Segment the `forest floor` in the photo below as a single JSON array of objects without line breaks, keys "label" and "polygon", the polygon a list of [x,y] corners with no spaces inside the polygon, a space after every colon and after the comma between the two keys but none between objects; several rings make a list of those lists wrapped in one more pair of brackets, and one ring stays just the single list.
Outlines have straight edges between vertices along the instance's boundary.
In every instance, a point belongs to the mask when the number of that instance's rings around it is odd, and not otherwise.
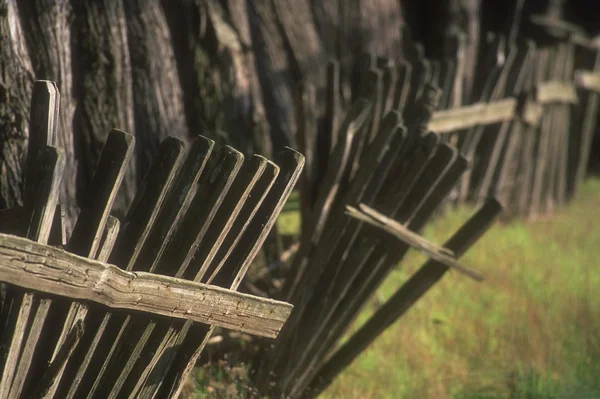
[{"label": "forest floor", "polygon": [[[480,284],[451,272],[389,329],[330,386],[323,398],[401,398],[479,399],[520,398],[534,399],[565,398],[600,398],[600,233],[600,179],[588,179],[570,206],[541,221],[498,223],[463,258],[464,263],[482,272],[487,278]],[[361,315],[354,328],[358,328],[426,259],[413,252],[389,277]],[[424,236],[442,244],[472,213],[472,209],[462,208],[445,213],[428,226]],[[289,211],[281,216],[280,228],[290,230],[297,228],[297,212]],[[204,397],[213,390],[205,385],[192,397]],[[215,378],[206,379],[206,373],[200,369],[196,377],[205,384]]]}]

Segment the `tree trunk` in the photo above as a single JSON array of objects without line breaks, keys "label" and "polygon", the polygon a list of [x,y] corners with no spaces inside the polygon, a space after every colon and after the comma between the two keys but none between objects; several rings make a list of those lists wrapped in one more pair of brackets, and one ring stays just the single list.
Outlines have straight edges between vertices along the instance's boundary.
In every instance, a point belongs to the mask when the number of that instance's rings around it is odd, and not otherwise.
[{"label": "tree trunk", "polygon": [[115,203],[116,216],[124,215],[160,141],[168,135],[183,139],[202,134],[246,151],[270,154],[272,147],[295,146],[295,123],[292,112],[295,87],[301,81],[308,81],[318,86],[324,85],[326,61],[332,57],[341,59],[349,68],[360,51],[369,51],[381,56],[396,57],[399,53],[401,10],[398,0],[319,1],[315,0],[105,0],[94,1],[63,0],[0,0],[0,70],[2,78],[0,82],[0,208],[20,205],[23,180],[22,168],[26,151],[31,88],[34,79],[48,79],[56,82],[61,94],[57,145],[67,152],[67,166],[61,189],[61,203],[68,204],[67,215],[69,229],[78,214],[76,204],[84,200],[103,144],[110,129],[119,128],[136,136],[136,150]]}]

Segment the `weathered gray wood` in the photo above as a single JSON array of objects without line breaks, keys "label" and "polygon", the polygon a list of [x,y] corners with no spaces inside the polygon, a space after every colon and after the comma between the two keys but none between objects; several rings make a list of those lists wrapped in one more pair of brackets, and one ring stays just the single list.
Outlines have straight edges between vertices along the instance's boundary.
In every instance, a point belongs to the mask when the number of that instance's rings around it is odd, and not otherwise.
[{"label": "weathered gray wood", "polygon": [[[48,395],[52,394],[57,395],[56,390],[62,387],[63,390],[69,388],[68,394],[62,391],[58,393],[60,397],[71,398],[79,384],[91,360],[99,341],[103,334],[107,324],[113,314],[107,312],[102,318],[102,320],[98,326],[95,320],[87,316],[87,308],[80,308],[75,318],[75,323],[72,329],[66,336],[61,348],[65,346],[68,338],[77,323],[84,323],[84,319],[87,317],[86,324],[89,330],[87,335],[83,335],[80,339],[83,343],[78,347],[73,347],[61,368],[52,377],[55,383],[48,387]],[[120,228],[120,223],[118,219],[110,215],[107,220],[105,231],[102,240],[99,253],[97,260],[101,262],[107,262],[116,241]],[[65,370],[70,377],[72,385],[70,387],[64,382],[61,387],[58,385]],[[52,363],[59,355],[60,348],[57,348]],[[96,333],[92,336],[94,328]]]},{"label": "weathered gray wood", "polygon": [[[379,309],[374,316],[339,349],[335,353],[320,369],[317,375],[312,381],[312,388],[306,391],[311,397],[315,397],[326,388],[341,371],[346,367],[378,336],[395,321],[399,318],[447,272],[449,268],[431,259]],[[501,204],[494,200],[490,200],[453,235],[444,246],[454,252],[457,257],[461,256],[488,230],[502,210]]]},{"label": "weathered gray wood", "polygon": [[[88,257],[95,260],[100,250],[100,245],[111,209],[120,185],[123,179],[126,167],[132,154],[135,140],[133,136],[121,131],[114,129],[109,134],[98,163],[91,187],[84,199],[81,211],[73,229],[73,232],[65,250],[78,255]],[[84,318],[89,308],[84,304],[73,302],[68,309],[64,309],[60,317],[65,319],[64,323],[56,323],[56,328],[62,328],[58,341],[55,346],[55,354],[66,338],[76,318]]]},{"label": "weathered gray wood", "polygon": [[[108,261],[128,271],[131,271],[143,246],[152,228],[170,187],[181,164],[184,147],[182,142],[174,138],[167,138],[162,142],[146,176],[132,203],[125,219],[124,226],[121,230],[114,249]],[[101,310],[95,310],[86,319],[109,319],[106,326],[103,322],[104,331],[97,330],[96,334],[111,337],[113,330],[122,328],[123,321],[122,317],[108,316]],[[130,331],[122,336],[129,341],[136,338]],[[125,345],[115,341],[114,345]]]},{"label": "weathered gray wood", "polygon": [[[304,368],[305,362],[310,358],[309,354],[314,353],[316,347],[318,352],[318,338],[323,332],[343,298],[351,292],[351,287],[361,273],[370,270],[368,266],[372,258],[378,258],[387,252],[388,244],[377,239],[373,240],[373,236],[369,234],[367,229],[363,234],[364,239],[341,257],[340,266],[331,268],[339,270],[332,276],[323,275],[321,286],[314,292],[325,292],[321,300],[321,306],[315,305],[316,295],[311,306],[307,306],[312,310],[298,328],[297,337],[304,336],[311,337],[307,344],[295,342],[292,346],[303,348],[300,360],[293,371],[283,383],[288,384],[296,378],[297,372],[301,372],[300,380],[306,378],[307,372]],[[436,183],[439,175],[443,175],[444,171],[456,156],[455,150],[451,150],[447,145],[443,144],[440,150],[434,152],[423,165],[419,174],[419,180]],[[393,214],[402,221],[405,217],[401,214],[409,214],[408,209],[414,209],[423,199],[427,197],[426,193],[430,190],[429,185],[421,184],[415,184],[409,189],[410,193],[403,202],[401,206],[391,207],[396,209]],[[310,333],[315,329],[305,330],[299,327],[304,325],[317,326],[316,333]],[[320,315],[321,319],[314,319],[311,313]],[[294,382],[296,387],[301,386],[299,381]],[[325,282],[328,281],[335,281],[335,284]],[[428,187],[424,191],[422,187]],[[419,197],[419,203],[415,199]]]},{"label": "weathered gray wood", "polygon": [[484,279],[482,275],[475,271],[458,263],[454,258],[452,252],[444,248],[435,245],[419,235],[411,231],[401,224],[390,218],[380,213],[364,204],[360,204],[358,209],[347,205],[346,211],[349,216],[381,229],[414,248],[423,252],[433,259],[477,281],[481,281]]},{"label": "weathered gray wood", "polygon": [[[206,235],[199,245],[186,273],[182,278],[197,281],[201,281],[215,255],[248,197],[250,191],[265,169],[267,161],[264,157],[255,155],[242,166],[231,188],[228,192],[218,210],[211,224],[211,228],[215,233]],[[136,376],[130,376],[135,364],[140,364],[139,372],[143,372],[143,367],[152,360],[153,356],[156,351],[155,346],[160,345],[163,340],[161,328],[156,326],[157,322],[153,320],[141,320],[137,318],[130,323],[129,330],[125,332],[122,339],[124,348],[133,348],[133,350],[122,351],[127,359],[118,363],[124,364],[111,386],[110,397],[122,394],[128,394],[137,381]],[[152,342],[147,342],[153,334],[159,336]],[[169,330],[165,334],[170,335]]]},{"label": "weathered gray wood", "polygon": [[[519,119],[514,121],[505,121],[496,131],[495,135],[487,138],[484,149],[479,149],[481,159],[479,168],[482,171],[473,178],[474,192],[474,198],[478,203],[482,203],[489,194],[492,189],[494,178],[498,173],[507,163],[507,156],[511,155],[505,151],[506,142],[510,147],[510,141],[516,141],[512,138],[511,131],[520,123]],[[516,50],[513,49],[514,59],[510,64],[504,67],[514,69],[507,78],[506,83],[505,95],[514,96],[527,89],[527,78],[531,78],[531,70],[533,58],[535,55],[535,46],[530,42]]]},{"label": "weathered gray wood", "polygon": [[179,277],[184,274],[195,253],[197,247],[205,235],[217,211],[235,178],[243,161],[243,155],[238,151],[230,147],[226,146],[215,155],[214,165],[208,174],[204,176],[198,191],[192,200],[180,227],[166,247],[163,255],[154,272],[169,275],[174,275],[170,272],[175,269],[174,276]]},{"label": "weathered gray wood", "polygon": [[183,142],[173,137],[168,137],[162,142],[154,159],[128,211],[114,248],[109,259],[110,263],[117,265],[126,270],[132,270],[149,234],[156,220],[158,214],[182,161],[184,146]]},{"label": "weathered gray wood", "polygon": [[[130,50],[129,46],[123,1],[117,0],[101,0],[92,2],[71,2],[72,19],[70,23],[72,39],[73,54],[75,58],[76,78],[74,82],[75,110],[73,117],[74,135],[77,144],[76,153],[78,164],[78,191],[85,192],[91,187],[94,172],[109,132],[115,127],[138,137],[134,120],[134,97]],[[136,150],[127,168],[112,208],[114,215],[121,218],[125,215],[143,175],[138,176],[136,165]],[[136,101],[152,100],[136,91]],[[149,132],[141,129],[139,136],[146,136]]]},{"label": "weathered gray wood", "polygon": [[[440,143],[437,147],[434,153],[430,156],[430,160],[424,166],[422,170],[419,174],[419,180],[413,184],[401,203],[399,203],[394,214],[396,214],[396,219],[404,223],[408,223],[411,217],[419,211],[420,205],[428,197],[438,181],[444,174],[456,158],[458,154],[455,148],[445,143]],[[429,184],[423,184],[423,182],[429,182]]]},{"label": "weathered gray wood", "polygon": [[65,220],[66,216],[64,208],[59,204],[58,204],[54,214],[54,219],[52,225],[48,242],[49,245],[58,246],[65,246],[67,243],[66,229],[65,224]]},{"label": "weathered gray wood", "polygon": [[[579,161],[577,165],[574,178],[577,183],[581,183],[587,174],[587,168],[589,160],[591,145],[594,133],[594,129],[597,125],[598,106],[600,103],[600,97],[598,87],[594,86],[593,92],[588,94],[587,102],[585,104],[586,108],[583,115],[584,120],[581,126],[582,133],[579,148]],[[592,67],[596,77],[600,77],[600,52],[596,50],[593,54],[593,62]],[[580,71],[578,76],[577,71],[575,79],[579,81],[585,81],[585,78]],[[593,81],[600,83],[600,79]],[[578,184],[572,189],[575,191]]]},{"label": "weathered gray wood", "polygon": [[600,73],[593,71],[583,70],[579,69],[575,71],[574,80],[575,78],[575,84],[579,87],[593,92],[600,93]]},{"label": "weathered gray wood", "polygon": [[300,188],[301,214],[302,220],[301,224],[302,234],[307,233],[307,226],[315,195],[314,191],[317,185],[317,175],[319,172],[317,168],[317,161],[318,153],[316,152],[317,132],[316,95],[316,91],[313,85],[302,83],[298,85],[295,100],[295,110],[297,131],[296,135],[298,143],[298,151],[305,155],[306,164],[299,182]]},{"label": "weathered gray wood", "polygon": [[[76,180],[77,170],[75,162],[75,150],[73,130],[74,101],[71,29],[70,20],[72,16],[71,8],[67,2],[58,2],[50,0],[35,0],[24,2],[16,1],[23,30],[23,39],[27,46],[33,69],[33,76],[43,79],[52,79],[60,91],[60,114],[55,110],[57,114],[56,125],[60,128],[56,129],[56,142],[52,144],[64,151],[66,167],[61,186],[60,202],[65,208],[67,215],[67,232],[72,231],[72,223],[76,216]],[[53,112],[51,109],[42,112]]]},{"label": "weathered gray wood", "polygon": [[561,81],[548,81],[536,87],[535,95],[537,101],[543,104],[558,103],[565,103],[574,104],[578,103],[578,99],[575,87],[572,83]]},{"label": "weathered gray wood", "polygon": [[410,92],[410,86],[412,70],[412,65],[405,61],[401,61],[397,66],[397,71],[398,77],[394,94],[393,107],[396,111],[403,112]]},{"label": "weathered gray wood", "polygon": [[[302,356],[308,348],[303,340],[308,341],[312,335],[310,331],[324,325],[319,322],[312,323],[315,319],[305,320],[306,317],[321,317],[321,312],[316,311],[313,302],[318,297],[324,300],[335,297],[336,293],[330,293],[335,282],[343,286],[344,277],[340,277],[339,272],[343,269],[343,275],[350,279],[356,268],[354,264],[347,265],[345,261],[358,262],[367,255],[360,252],[350,254],[355,242],[360,243],[360,225],[345,216],[341,204],[328,222],[329,227],[326,235],[321,237],[320,241],[311,244],[317,246],[312,254],[307,254],[303,262],[307,263],[295,286],[287,286],[297,291],[285,292],[288,298],[298,305],[287,327],[282,333],[278,346],[290,348],[287,354],[282,351],[265,351],[263,361],[273,366],[262,369],[264,373],[258,376],[259,386],[267,383],[271,376],[265,375],[268,370],[276,370],[284,376],[293,377],[293,373],[284,372],[284,368],[289,369],[302,366],[293,359],[298,356]],[[393,175],[393,167],[405,148],[406,131],[400,125],[401,115],[396,112],[389,113],[382,123],[382,130],[368,148],[365,161],[351,185],[345,193],[340,193],[339,204],[352,203],[363,201],[370,202],[384,186],[387,177]],[[323,311],[330,309],[329,304],[323,302]],[[279,380],[279,384],[285,384],[285,380]],[[280,366],[276,366],[277,362],[282,362]],[[310,296],[314,292],[316,296]]]},{"label": "weathered gray wood", "polygon": [[45,398],[56,390],[56,385],[60,380],[61,371],[64,370],[67,361],[70,357],[82,336],[84,332],[84,327],[83,322],[80,320],[75,323],[53,361],[51,362],[36,388],[36,391],[32,398]]},{"label": "weathered gray wood", "polygon": [[[116,267],[74,255],[59,249],[45,246],[23,238],[0,234],[0,280],[27,289],[79,299],[93,301],[113,308],[133,310],[206,323],[275,338],[291,311],[292,306],[285,303],[232,292],[222,288],[141,272],[133,273],[124,271]],[[156,296],[156,292],[163,292],[161,296]]]},{"label": "weathered gray wood", "polygon": [[97,259],[101,262],[107,262],[113,249],[119,233],[120,229],[120,221],[116,218],[110,215],[107,220],[106,227],[100,247],[100,250]]},{"label": "weathered gray wood", "polygon": [[[341,135],[337,146],[331,155],[322,179],[319,186],[313,212],[311,212],[311,218],[308,220],[307,231],[311,232],[310,237],[305,237],[299,250],[300,256],[295,257],[292,268],[299,271],[295,273],[301,273],[305,266],[302,262],[305,252],[311,250],[311,246],[310,242],[317,242],[322,232],[323,227],[330,215],[331,210],[337,194],[340,189],[340,185],[349,165],[352,146],[355,137],[369,116],[371,107],[368,101],[359,98],[348,112],[340,129]],[[289,281],[293,284],[295,282],[293,278]],[[295,288],[291,288],[288,292],[292,292]]]},{"label": "weathered gray wood", "polygon": [[[531,197],[529,213],[530,217],[536,217],[543,209],[544,195],[543,197],[545,178],[544,180],[548,162],[548,150],[550,119],[550,115],[546,113],[542,117],[535,145],[536,150],[535,154],[534,171],[531,190]],[[543,48],[538,51],[536,59],[536,73],[535,78],[537,83],[547,79],[550,73],[549,69],[552,65],[550,64],[553,48]]]},{"label": "weathered gray wood", "polygon": [[[267,195],[245,234],[235,248],[229,259],[232,272],[223,270],[216,278],[214,283],[219,286],[229,287],[233,290],[237,289],[248,268],[276,220],[276,219],[288,198],[299,177],[305,162],[304,157],[292,149],[287,148],[278,154],[276,159],[281,171],[275,183]],[[168,392],[178,391],[186,376],[190,372],[201,353],[212,329],[194,325],[189,332],[180,335],[181,346],[176,356],[172,361],[169,373],[165,376],[163,384],[158,392],[158,397],[166,396]],[[199,341],[199,337],[204,337],[203,341]]]},{"label": "weathered gray wood", "polygon": [[8,398],[15,399],[22,397],[22,393],[27,375],[32,362],[41,333],[52,302],[50,298],[40,298],[39,295],[34,295],[34,308],[32,320],[27,326],[27,338],[24,343],[15,372]]},{"label": "weathered gray wood", "polygon": [[[360,273],[349,291],[351,295],[341,300],[339,310],[330,322],[326,329],[322,329],[324,335],[318,338],[319,347],[309,366],[305,367],[304,380],[308,379],[316,370],[315,365],[323,361],[323,357],[333,348],[344,332],[352,322],[360,310],[362,305],[386,275],[385,265],[396,265],[401,259],[405,250],[404,248],[396,248],[396,253],[391,259],[386,257],[382,252],[388,253],[384,247],[375,252],[375,258],[369,267],[364,267]],[[464,157],[458,157],[444,176],[435,186],[433,191],[420,208],[419,212],[412,217],[412,221],[409,227],[415,231],[420,230],[433,212],[448,194],[467,167],[467,163]]]},{"label": "weathered gray wood", "polygon": [[[61,180],[65,165],[65,161],[63,152],[51,146],[47,146],[36,149],[37,160],[30,159],[30,164],[34,165],[29,171],[34,174],[27,177],[32,190],[26,194],[26,201],[29,205],[30,218],[27,231],[27,237],[42,244],[47,243],[57,205]],[[18,302],[25,304],[19,312],[12,334],[2,378],[3,392],[11,397],[19,397],[21,393],[43,325],[51,303],[50,299],[40,299],[33,293],[15,293],[12,295],[23,296]],[[41,137],[42,143],[47,137]],[[24,319],[24,324],[18,321]],[[31,313],[32,320],[28,321]]]},{"label": "weathered gray wood", "polygon": [[[190,147],[185,161],[181,168],[177,181],[169,193],[154,225],[136,261],[141,265],[150,265],[149,272],[154,272],[168,243],[179,226],[196,192],[197,186],[202,174],[206,172],[206,166],[215,144],[215,142],[199,135],[194,141]],[[141,267],[134,264],[134,271]]]},{"label": "weathered gray wood", "polygon": [[2,355],[3,373],[0,382],[0,397],[8,397],[13,379],[18,363],[18,358],[20,354],[22,343],[24,339],[24,333],[27,326],[28,318],[33,306],[34,296],[30,293],[13,298],[13,311],[10,313],[18,312],[14,322],[10,322],[9,330],[4,333],[6,338],[2,346],[7,349],[7,353]]},{"label": "weathered gray wood", "polygon": [[32,208],[34,205],[35,196],[37,192],[36,184],[38,183],[35,177],[38,172],[39,162],[40,157],[46,146],[56,146],[56,136],[58,125],[58,117],[60,98],[56,84],[50,81],[44,80],[34,82],[31,100],[31,113],[29,130],[28,151],[27,149],[28,159],[26,169],[25,185],[24,190],[24,202],[26,208]]},{"label": "weathered gray wood", "polygon": [[239,261],[238,255],[234,254],[236,258],[229,262],[230,257],[234,252],[245,235],[246,231],[257,214],[262,207],[263,202],[277,180],[280,173],[280,167],[269,161],[260,179],[255,185],[253,189],[239,214],[215,257],[212,262],[215,266],[211,268],[210,276],[207,272],[205,283],[210,284],[225,266],[228,270],[223,273],[233,273],[238,266],[234,264]]},{"label": "weathered gray wood", "polygon": [[234,224],[235,220],[241,211],[252,190],[264,171],[267,165],[267,160],[261,156],[255,155],[246,161],[237,177],[232,188],[228,193],[215,218],[211,227],[215,230],[215,233],[207,237],[198,249],[190,266],[192,274],[188,274],[189,279],[195,281],[201,281],[206,280],[206,276],[212,275],[212,273],[208,273],[210,266]]},{"label": "weathered gray wood", "polygon": [[498,101],[486,103],[478,103],[473,105],[460,108],[436,112],[431,122],[427,128],[438,133],[444,133],[469,128],[478,125],[484,125],[513,120],[518,115],[517,110],[517,100],[514,98],[506,98]]},{"label": "weathered gray wood", "polygon": [[67,248],[69,252],[92,258],[96,256],[102,235],[115,197],[123,177],[125,169],[131,156],[135,140],[133,136],[114,129],[108,136],[95,172],[90,189],[86,195],[82,207]]}]

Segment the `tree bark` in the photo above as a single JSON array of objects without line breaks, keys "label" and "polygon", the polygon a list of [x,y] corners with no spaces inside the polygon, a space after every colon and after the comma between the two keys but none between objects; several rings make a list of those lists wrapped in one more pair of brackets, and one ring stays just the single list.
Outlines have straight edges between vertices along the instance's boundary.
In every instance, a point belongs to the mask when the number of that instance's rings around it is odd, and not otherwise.
[{"label": "tree bark", "polygon": [[24,163],[27,144],[31,92],[33,79],[33,70],[27,49],[26,49],[15,0],[0,0],[0,208],[11,208],[22,204],[22,198]]}]

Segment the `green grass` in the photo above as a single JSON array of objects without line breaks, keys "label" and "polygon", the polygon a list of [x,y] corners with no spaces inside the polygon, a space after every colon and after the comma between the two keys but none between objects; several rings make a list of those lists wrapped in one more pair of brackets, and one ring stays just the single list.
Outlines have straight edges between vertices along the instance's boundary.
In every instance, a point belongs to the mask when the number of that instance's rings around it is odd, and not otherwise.
[{"label": "green grass", "polygon": [[[569,207],[544,220],[530,223],[520,221],[495,226],[463,259],[464,263],[483,272],[487,280],[479,284],[454,273],[450,273],[385,333],[343,373],[325,393],[323,398],[454,398],[477,399],[518,398],[600,398],[600,251],[600,213],[597,209],[600,204],[600,180],[589,180]],[[399,269],[392,273],[358,321],[359,325],[414,272],[424,259],[420,254],[411,254]],[[472,212],[468,208],[447,213],[430,224],[424,235],[442,244]]]},{"label": "green grass", "polygon": [[[482,271],[487,279],[479,284],[452,271],[427,293],[406,315],[390,328],[340,376],[324,394],[322,398],[395,398],[484,399],[516,398],[537,399],[571,398],[575,399],[600,398],[600,255],[600,210],[600,179],[590,179],[581,189],[575,201],[551,217],[532,223],[520,221],[496,224],[463,258],[463,263]],[[199,368],[197,372],[193,397],[228,397],[239,397],[244,390],[244,377],[239,372],[227,371],[225,376],[210,368]],[[413,252],[387,280],[359,318],[354,329],[358,328],[381,303],[395,292],[426,259],[420,254]],[[431,223],[424,235],[441,245],[474,211],[463,208],[451,211]],[[299,231],[298,197],[293,195],[278,222],[281,232],[290,234]]]}]

